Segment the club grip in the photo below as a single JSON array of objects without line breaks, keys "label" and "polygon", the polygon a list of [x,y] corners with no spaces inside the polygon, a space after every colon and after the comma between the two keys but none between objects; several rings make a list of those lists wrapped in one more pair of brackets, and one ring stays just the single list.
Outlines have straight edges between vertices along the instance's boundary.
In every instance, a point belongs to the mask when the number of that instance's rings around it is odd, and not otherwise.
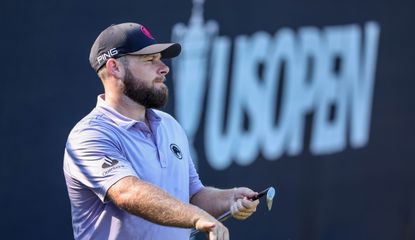
[{"label": "club grip", "polygon": [[260,192],[255,196],[249,199],[253,201],[254,201],[261,198],[262,197],[267,194],[267,193],[269,189],[269,186],[268,188]]}]

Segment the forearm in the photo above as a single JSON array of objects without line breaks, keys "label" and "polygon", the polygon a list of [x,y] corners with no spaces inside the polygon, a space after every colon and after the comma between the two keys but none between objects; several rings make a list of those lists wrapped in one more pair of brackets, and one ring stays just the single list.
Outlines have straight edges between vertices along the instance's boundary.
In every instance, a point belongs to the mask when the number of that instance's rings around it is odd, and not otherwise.
[{"label": "forearm", "polygon": [[191,203],[201,208],[213,216],[218,217],[230,210],[230,206],[231,206],[235,199],[234,193],[234,189],[229,189],[223,190],[210,187],[204,187],[203,189],[194,195],[191,199]]},{"label": "forearm", "polygon": [[122,182],[117,185],[110,188],[108,192],[108,197],[119,207],[130,213],[141,217],[158,224],[162,225],[189,228],[194,227],[196,222],[202,217],[209,217],[208,214],[201,209],[192,205],[181,202],[170,195],[166,192],[155,186],[140,180],[134,177],[127,177],[120,180]]}]

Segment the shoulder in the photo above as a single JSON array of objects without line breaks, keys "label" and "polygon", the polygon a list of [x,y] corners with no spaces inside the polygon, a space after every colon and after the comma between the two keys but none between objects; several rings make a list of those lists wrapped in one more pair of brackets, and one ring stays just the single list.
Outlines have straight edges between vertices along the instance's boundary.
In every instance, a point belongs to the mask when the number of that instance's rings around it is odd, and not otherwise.
[{"label": "shoulder", "polygon": [[159,110],[152,109],[157,116],[160,117],[162,125],[168,128],[173,129],[176,131],[178,131],[184,134],[185,132],[184,130],[178,121],[172,116],[170,114],[163,111]]},{"label": "shoulder", "polygon": [[156,109],[151,109],[156,115],[163,119],[168,119],[175,120],[173,116],[172,117],[169,113]]},{"label": "shoulder", "polygon": [[116,133],[116,129],[115,125],[111,119],[97,109],[95,108],[75,125],[69,134],[68,138],[68,142],[72,141],[76,141],[80,139],[112,139]]},{"label": "shoulder", "polygon": [[168,113],[160,110],[152,109],[156,115],[160,117],[162,122],[164,123],[173,124],[180,126],[180,125],[176,119]]}]

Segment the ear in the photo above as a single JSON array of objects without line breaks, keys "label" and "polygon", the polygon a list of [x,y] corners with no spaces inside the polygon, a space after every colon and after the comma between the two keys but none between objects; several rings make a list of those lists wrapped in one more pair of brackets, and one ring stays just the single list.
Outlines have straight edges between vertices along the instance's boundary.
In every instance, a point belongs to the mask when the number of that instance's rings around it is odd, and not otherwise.
[{"label": "ear", "polygon": [[121,63],[121,62],[113,58],[110,58],[106,63],[105,68],[106,66],[107,72],[108,74],[118,79],[122,78],[124,75],[124,71],[125,73],[124,67]]}]

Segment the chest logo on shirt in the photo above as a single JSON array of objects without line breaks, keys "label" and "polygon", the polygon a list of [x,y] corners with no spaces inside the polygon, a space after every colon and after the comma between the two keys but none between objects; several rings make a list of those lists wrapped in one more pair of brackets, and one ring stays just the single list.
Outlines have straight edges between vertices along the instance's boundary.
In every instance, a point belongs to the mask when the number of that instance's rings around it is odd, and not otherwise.
[{"label": "chest logo on shirt", "polygon": [[182,159],[183,158],[182,153],[179,147],[175,144],[170,144],[170,148],[171,150],[178,159]]}]

